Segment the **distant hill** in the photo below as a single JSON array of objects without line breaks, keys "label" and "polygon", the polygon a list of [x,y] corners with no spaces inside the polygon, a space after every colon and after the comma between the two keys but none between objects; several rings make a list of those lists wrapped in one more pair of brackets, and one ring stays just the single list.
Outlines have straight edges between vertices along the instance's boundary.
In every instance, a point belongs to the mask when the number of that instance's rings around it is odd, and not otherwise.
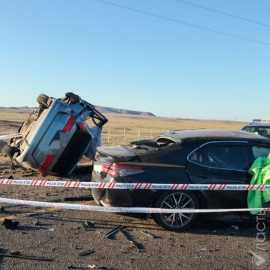
[{"label": "distant hill", "polygon": [[135,111],[123,109],[114,108],[110,107],[106,107],[96,106],[95,104],[95,108],[103,114],[109,113],[120,114],[133,115],[152,116],[156,116],[152,113],[148,112]]},{"label": "distant hill", "polygon": [[[148,112],[135,111],[131,110],[114,108],[108,107],[96,106],[95,104],[95,108],[103,114],[110,114],[108,113],[117,114],[131,115],[138,116],[150,116],[154,117],[156,116],[152,113]],[[15,110],[20,113],[27,112],[37,109],[37,107],[30,107],[25,106],[21,107],[0,107],[0,110],[10,111]]]}]

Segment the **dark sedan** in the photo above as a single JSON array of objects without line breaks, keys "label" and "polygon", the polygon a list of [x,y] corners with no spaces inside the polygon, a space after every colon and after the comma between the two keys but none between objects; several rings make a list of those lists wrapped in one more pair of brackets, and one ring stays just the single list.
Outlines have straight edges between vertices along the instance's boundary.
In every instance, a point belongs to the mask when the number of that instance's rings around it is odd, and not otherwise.
[{"label": "dark sedan", "polygon": [[[200,184],[209,184],[213,183],[224,184],[249,184],[252,176],[247,172],[256,157],[267,156],[270,152],[270,140],[245,131],[223,130],[201,130],[171,131],[154,139],[137,141],[126,146],[106,147],[98,148],[98,153],[93,172],[93,181],[100,182],[141,183]],[[139,190],[135,189],[129,190],[97,189],[93,189],[92,193],[96,202],[105,206],[131,206],[165,208],[218,209],[247,208],[247,191],[187,191],[177,190],[173,191],[159,190]],[[152,214],[155,222],[166,229],[179,231],[189,228],[196,220],[199,214]],[[225,213],[213,213],[207,217],[214,218],[221,218]]]}]

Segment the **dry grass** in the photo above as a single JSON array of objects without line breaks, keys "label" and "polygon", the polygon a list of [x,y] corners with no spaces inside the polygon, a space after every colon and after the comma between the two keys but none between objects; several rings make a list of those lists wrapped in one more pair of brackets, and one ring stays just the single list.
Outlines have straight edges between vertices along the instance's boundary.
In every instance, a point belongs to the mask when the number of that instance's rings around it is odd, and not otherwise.
[{"label": "dry grass", "polygon": [[[198,129],[241,129],[247,123],[243,122],[229,121],[213,120],[199,120],[174,118],[156,117],[131,116],[110,114],[105,116],[109,119],[109,122],[104,126],[103,131],[103,139],[104,143],[108,143],[111,145],[126,143],[129,141],[138,139],[154,137],[160,134],[170,130],[175,130]],[[110,133],[109,140],[108,139],[108,132]]]},{"label": "dry grass", "polygon": [[[154,137],[169,130],[199,129],[241,129],[246,124],[245,122],[214,120],[200,120],[173,118],[157,117],[137,116],[121,115],[109,114],[105,116],[110,120],[103,128],[103,142],[111,145],[127,143],[129,141],[138,139]],[[19,123],[24,121],[32,110],[24,110],[0,109],[0,121],[7,121]],[[92,120],[87,120],[90,125],[92,125]],[[0,126],[0,133],[4,128]],[[108,138],[108,132],[109,134],[109,141]]]}]

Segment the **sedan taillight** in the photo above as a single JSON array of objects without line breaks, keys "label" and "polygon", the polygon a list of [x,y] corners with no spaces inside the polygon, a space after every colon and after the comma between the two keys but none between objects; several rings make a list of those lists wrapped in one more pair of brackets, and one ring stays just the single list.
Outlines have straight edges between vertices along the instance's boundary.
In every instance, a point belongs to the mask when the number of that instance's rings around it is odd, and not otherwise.
[{"label": "sedan taillight", "polygon": [[139,174],[144,172],[146,171],[141,168],[137,167],[126,166],[118,165],[114,163],[110,164],[111,163],[102,163],[102,171],[112,176],[113,177],[119,177],[132,175]]}]

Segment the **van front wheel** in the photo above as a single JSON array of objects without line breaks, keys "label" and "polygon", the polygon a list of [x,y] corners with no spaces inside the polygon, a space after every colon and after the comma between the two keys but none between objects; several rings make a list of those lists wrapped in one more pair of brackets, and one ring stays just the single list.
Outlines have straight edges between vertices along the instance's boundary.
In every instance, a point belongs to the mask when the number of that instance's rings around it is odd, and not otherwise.
[{"label": "van front wheel", "polygon": [[14,155],[17,151],[18,153],[18,149],[14,147],[8,146],[10,145],[5,145],[2,150],[2,153],[12,158],[13,158]]}]

